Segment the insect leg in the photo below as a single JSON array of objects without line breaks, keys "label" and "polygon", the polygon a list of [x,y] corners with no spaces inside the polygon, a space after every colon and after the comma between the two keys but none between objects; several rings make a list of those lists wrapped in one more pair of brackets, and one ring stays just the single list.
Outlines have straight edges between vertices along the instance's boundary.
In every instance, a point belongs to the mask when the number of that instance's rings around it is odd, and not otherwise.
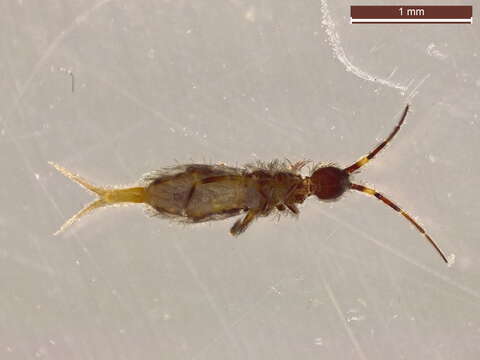
[{"label": "insect leg", "polygon": [[249,225],[255,218],[257,215],[258,211],[254,210],[249,210],[246,216],[242,219],[235,222],[230,231],[232,235],[236,236],[244,232]]},{"label": "insect leg", "polygon": [[347,173],[351,173],[355,171],[367,163],[373,158],[392,140],[399,130],[403,123],[409,110],[409,105],[407,104],[400,119],[400,120],[394,129],[387,138],[381,143],[372,151],[367,155],[361,158],[356,162],[350,166],[344,169]]},{"label": "insect leg", "polygon": [[430,236],[424,229],[424,228],[417,223],[409,214],[389,199],[380,193],[373,189],[360,185],[351,183],[351,189],[368,194],[375,197],[393,209],[398,212],[407,219],[410,223],[414,225],[419,232],[422,233],[429,242],[435,249],[445,262],[445,263],[450,264],[445,254]]},{"label": "insect leg", "polygon": [[293,214],[297,215],[299,214],[299,210],[298,207],[294,204],[285,204],[288,208]]}]

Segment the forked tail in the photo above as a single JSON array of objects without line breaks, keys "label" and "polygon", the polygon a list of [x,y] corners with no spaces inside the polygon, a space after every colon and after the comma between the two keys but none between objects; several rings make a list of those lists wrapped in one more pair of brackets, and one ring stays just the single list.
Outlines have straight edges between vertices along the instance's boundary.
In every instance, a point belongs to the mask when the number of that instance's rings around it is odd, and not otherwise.
[{"label": "forked tail", "polygon": [[88,204],[82,209],[66,221],[53,235],[57,235],[63,231],[82,217],[87,214],[98,208],[120,203],[144,203],[146,200],[146,191],[144,187],[135,187],[119,189],[97,187],[91,184],[81,177],[50,161],[49,164],[56,168],[60,173],[79,184],[86,189],[98,195],[98,199],[95,200]]}]

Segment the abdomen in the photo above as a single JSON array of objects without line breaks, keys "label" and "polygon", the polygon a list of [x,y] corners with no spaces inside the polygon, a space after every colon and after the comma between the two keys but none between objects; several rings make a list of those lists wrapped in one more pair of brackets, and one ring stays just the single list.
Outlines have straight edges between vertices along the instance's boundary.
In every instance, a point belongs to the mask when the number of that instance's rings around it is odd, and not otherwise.
[{"label": "abdomen", "polygon": [[198,222],[225,218],[236,215],[241,211],[258,205],[261,200],[253,180],[245,175],[242,170],[223,166],[211,165],[189,165],[178,169],[178,173],[171,175],[164,175],[160,174],[147,186],[148,203],[161,214],[184,218],[187,221]]}]

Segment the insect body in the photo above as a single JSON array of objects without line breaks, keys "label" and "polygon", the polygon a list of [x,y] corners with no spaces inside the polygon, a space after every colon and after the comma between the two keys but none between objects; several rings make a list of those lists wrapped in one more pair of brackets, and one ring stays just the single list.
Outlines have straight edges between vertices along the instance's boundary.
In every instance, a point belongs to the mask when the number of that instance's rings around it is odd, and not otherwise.
[{"label": "insect body", "polygon": [[245,218],[236,222],[231,229],[232,235],[237,235],[244,231],[253,219],[260,216],[266,216],[276,209],[283,211],[288,210],[297,215],[299,211],[295,204],[303,202],[310,192],[310,180],[297,174],[299,166],[303,166],[304,162],[288,167],[284,164],[275,161],[267,165],[260,164],[248,166],[244,168],[236,168],[219,165],[192,164],[178,166],[147,174],[142,180],[145,186],[119,189],[99,188],[90,184],[85,180],[58,165],[51,163],[54,167],[65,175],[101,197],[90,204],[65,223],[59,231],[61,231],[87,213],[99,207],[120,203],[145,203],[158,215],[192,223],[223,219],[237,215],[244,211],[248,213]]},{"label": "insect body", "polygon": [[269,168],[261,168],[253,170],[232,168],[218,165],[190,165],[178,167],[179,173],[175,175],[155,177],[151,183],[146,187],[146,202],[161,214],[166,214],[184,218],[192,222],[200,222],[229,217],[236,215],[243,211],[247,212],[246,218],[236,222],[231,229],[232,235],[237,235],[244,231],[252,220],[259,216],[267,216],[275,209],[287,207],[297,214],[295,203],[302,202],[308,195],[308,182],[299,175],[282,167],[279,163],[272,163]]},{"label": "insect body", "polygon": [[276,161],[266,164],[260,163],[239,168],[217,165],[190,164],[173,167],[147,174],[141,181],[141,186],[126,188],[106,188],[93,186],[89,182],[54,163],[49,163],[63,174],[98,195],[98,199],[85,207],[66,222],[57,233],[62,231],[81,217],[97,208],[120,203],[144,203],[152,210],[154,214],[185,222],[193,223],[224,219],[245,212],[245,216],[235,222],[230,231],[233,236],[244,232],[254,219],[270,215],[274,211],[289,212],[295,215],[299,213],[297,205],[302,203],[308,197],[314,195],[321,201],[336,200],[347,190],[356,190],[375,197],[402,215],[422,233],[440,255],[444,261],[448,263],[447,257],[420,225],[407,213],[386,197],[373,189],[351,182],[350,175],[369,161],[389,143],[399,130],[404,121],[409,109],[407,104],[399,122],[390,135],[371,152],[350,166],[343,168],[332,165],[319,166],[313,169],[311,176],[302,177],[299,173],[307,162],[303,161],[293,164]]}]

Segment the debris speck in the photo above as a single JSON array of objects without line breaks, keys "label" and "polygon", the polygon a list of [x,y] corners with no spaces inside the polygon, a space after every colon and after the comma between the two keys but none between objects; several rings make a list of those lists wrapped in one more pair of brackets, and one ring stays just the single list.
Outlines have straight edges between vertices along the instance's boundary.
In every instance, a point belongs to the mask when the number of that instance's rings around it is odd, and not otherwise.
[{"label": "debris speck", "polygon": [[274,286],[272,286],[271,289],[276,295],[281,295],[281,291],[277,288]]},{"label": "debris speck", "polygon": [[252,6],[250,6],[246,12],[245,14],[245,18],[246,20],[251,22],[255,22],[256,18],[256,11],[254,7]]},{"label": "debris speck", "polygon": [[362,298],[358,298],[357,300],[363,307],[367,307],[367,305],[366,301]]},{"label": "debris speck", "polygon": [[447,259],[448,261],[448,262],[447,266],[450,267],[454,265],[456,257],[453,253],[449,255]]},{"label": "debris speck", "polygon": [[443,54],[437,47],[434,43],[430,43],[427,48],[426,51],[428,55],[436,58],[440,60],[445,60],[447,57],[447,55]]},{"label": "debris speck", "polygon": [[367,318],[363,315],[354,315],[352,316],[351,316],[347,318],[347,322],[356,321],[361,321],[366,319]]},{"label": "debris speck", "polygon": [[148,52],[148,58],[153,59],[154,59],[156,54],[155,49],[151,48]]}]

